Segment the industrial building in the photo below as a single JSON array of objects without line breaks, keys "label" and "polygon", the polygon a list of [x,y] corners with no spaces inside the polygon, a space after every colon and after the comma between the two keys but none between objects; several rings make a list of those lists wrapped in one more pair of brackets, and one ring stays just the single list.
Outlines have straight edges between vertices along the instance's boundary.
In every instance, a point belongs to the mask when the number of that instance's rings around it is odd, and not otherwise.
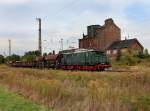
[{"label": "industrial building", "polygon": [[103,26],[97,25],[92,25],[87,27],[87,35],[84,35],[83,33],[83,39],[79,39],[79,48],[90,49],[92,49],[104,51],[114,42],[116,41],[120,41],[121,39],[121,32],[120,28],[116,25],[112,19],[107,19],[106,21],[105,19],[105,24]]},{"label": "industrial building", "polygon": [[108,56],[113,57],[118,55],[119,52],[120,54],[120,50],[128,50],[132,49],[133,52],[143,52],[143,47],[137,39],[123,40],[121,40],[121,29],[114,23],[113,19],[110,18],[105,20],[105,24],[103,26],[97,25],[92,25],[87,27],[87,35],[83,34],[83,38],[81,39],[79,39],[79,48],[90,49],[98,50],[101,51],[106,52]]}]

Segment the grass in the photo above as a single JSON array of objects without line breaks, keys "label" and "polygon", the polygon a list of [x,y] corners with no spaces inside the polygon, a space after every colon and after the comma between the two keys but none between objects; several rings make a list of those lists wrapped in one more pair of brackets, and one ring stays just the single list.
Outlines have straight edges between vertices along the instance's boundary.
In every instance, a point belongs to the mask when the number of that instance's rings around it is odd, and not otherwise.
[{"label": "grass", "polygon": [[25,99],[22,97],[21,97],[18,95],[9,91],[5,88],[1,86],[0,87],[0,111],[45,111],[43,108],[38,105],[37,105],[34,103],[30,101]]},{"label": "grass", "polygon": [[52,111],[150,111],[150,71],[149,67],[142,65],[131,67],[127,68],[129,72],[82,72],[76,72],[56,70],[44,70],[32,69],[14,68],[10,68],[6,66],[0,66],[0,83],[6,86],[11,90],[39,104],[44,105],[49,109],[52,109]]}]

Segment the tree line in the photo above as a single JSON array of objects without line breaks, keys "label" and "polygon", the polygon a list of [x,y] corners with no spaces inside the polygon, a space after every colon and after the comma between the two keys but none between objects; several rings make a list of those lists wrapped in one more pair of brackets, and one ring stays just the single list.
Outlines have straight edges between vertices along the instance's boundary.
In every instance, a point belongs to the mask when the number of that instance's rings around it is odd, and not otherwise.
[{"label": "tree line", "polygon": [[36,50],[37,51],[31,51],[27,52],[22,56],[15,54],[11,54],[13,55],[5,57],[2,55],[0,55],[0,64],[2,64],[12,61],[31,61],[35,59],[37,57],[35,56],[40,56],[40,52]]}]

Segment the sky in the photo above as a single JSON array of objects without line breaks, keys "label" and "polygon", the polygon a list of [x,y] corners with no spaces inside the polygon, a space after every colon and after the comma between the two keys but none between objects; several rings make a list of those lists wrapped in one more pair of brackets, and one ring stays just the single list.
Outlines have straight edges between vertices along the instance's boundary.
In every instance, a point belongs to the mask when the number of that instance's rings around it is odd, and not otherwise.
[{"label": "sky", "polygon": [[82,34],[85,33],[86,35],[87,26],[97,24],[103,25],[105,19],[109,18],[113,18],[114,22],[121,28],[122,35],[122,39],[129,38],[129,39],[136,38],[141,42],[144,47],[150,50],[150,13],[149,15],[150,9],[150,0],[0,0],[0,54],[8,55],[8,39],[11,39],[12,43],[12,53],[23,55],[25,51],[36,50],[38,47],[38,23],[36,20],[37,17],[42,19],[42,40],[43,52],[50,52],[53,50],[59,51],[61,48],[60,41],[63,37],[63,49],[67,49],[69,47],[78,47],[78,39],[82,38]]}]

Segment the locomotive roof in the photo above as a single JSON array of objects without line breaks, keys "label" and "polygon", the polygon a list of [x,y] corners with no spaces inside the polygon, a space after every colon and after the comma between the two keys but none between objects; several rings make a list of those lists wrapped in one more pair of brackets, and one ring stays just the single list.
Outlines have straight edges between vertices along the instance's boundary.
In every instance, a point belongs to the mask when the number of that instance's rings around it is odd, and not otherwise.
[{"label": "locomotive roof", "polygon": [[90,52],[96,51],[97,50],[89,49],[77,49],[72,52],[68,52],[64,53],[61,54],[68,54],[77,53]]}]

